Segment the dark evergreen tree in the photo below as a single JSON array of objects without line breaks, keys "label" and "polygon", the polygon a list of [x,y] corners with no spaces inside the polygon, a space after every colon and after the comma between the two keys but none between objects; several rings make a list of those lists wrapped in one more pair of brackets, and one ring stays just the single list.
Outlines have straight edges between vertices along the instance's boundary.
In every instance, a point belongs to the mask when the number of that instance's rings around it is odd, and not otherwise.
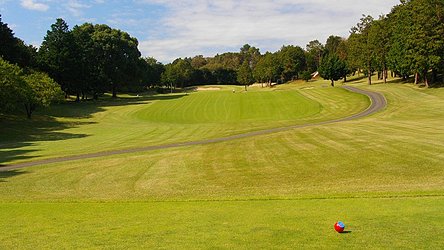
[{"label": "dark evergreen tree", "polygon": [[321,64],[319,68],[319,72],[320,76],[327,80],[331,80],[331,86],[334,86],[334,81],[336,81],[340,79],[345,75],[347,71],[347,67],[344,61],[340,60],[338,56],[335,54],[330,54],[328,55],[322,59]]}]

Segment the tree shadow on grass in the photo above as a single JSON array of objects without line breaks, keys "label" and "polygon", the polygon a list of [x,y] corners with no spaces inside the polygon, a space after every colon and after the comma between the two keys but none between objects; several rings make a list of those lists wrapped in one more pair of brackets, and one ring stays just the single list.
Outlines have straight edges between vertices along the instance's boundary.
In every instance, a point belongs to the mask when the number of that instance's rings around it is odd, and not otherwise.
[{"label": "tree shadow on grass", "polygon": [[55,141],[72,139],[77,138],[83,138],[89,136],[86,134],[78,134],[62,132],[65,129],[76,127],[84,124],[88,124],[88,122],[78,122],[74,123],[66,122],[61,122],[53,117],[41,116],[36,116],[34,120],[30,120],[17,116],[8,116],[7,118],[0,121],[0,166],[6,166],[8,163],[16,161],[27,161],[39,156],[36,155],[32,156],[28,155],[39,150],[37,149],[29,149],[39,141]]},{"label": "tree shadow on grass", "polygon": [[5,181],[8,177],[9,178],[21,175],[27,173],[26,171],[22,170],[17,170],[1,171],[1,167],[0,169],[0,183],[3,182],[7,182]]},{"label": "tree shadow on grass", "polygon": [[89,100],[78,102],[70,101],[57,105],[55,105],[47,109],[43,114],[55,117],[66,118],[90,118],[94,114],[100,112],[105,111],[107,107],[125,106],[134,105],[144,105],[149,104],[154,101],[167,100],[172,100],[181,98],[187,95],[185,94],[175,94],[173,95],[149,95],[133,96],[113,98],[106,96],[96,100],[89,99]]},{"label": "tree shadow on grass", "polygon": [[0,167],[16,161],[29,161],[40,156],[36,155],[32,156],[28,155],[40,150],[28,148],[41,141],[57,141],[84,138],[93,135],[65,132],[66,129],[80,127],[86,125],[96,123],[89,120],[93,114],[105,111],[107,107],[135,105],[144,105],[159,100],[171,100],[181,98],[186,94],[174,94],[176,95],[132,96],[115,98],[105,97],[96,101],[86,101],[78,103],[68,101],[60,104],[54,105],[49,108],[36,111],[31,120],[27,119],[24,114],[10,115],[0,115]]},{"label": "tree shadow on grass", "polygon": [[26,155],[37,150],[21,149],[21,148],[32,145],[33,144],[28,142],[26,143],[15,143],[13,144],[0,147],[0,168],[6,166],[4,163],[20,160],[26,160],[31,158],[33,157]]},{"label": "tree shadow on grass", "polygon": [[367,76],[363,75],[359,75],[361,76],[354,76],[347,78],[346,84],[347,83],[351,83],[358,82],[362,80],[367,78]]}]

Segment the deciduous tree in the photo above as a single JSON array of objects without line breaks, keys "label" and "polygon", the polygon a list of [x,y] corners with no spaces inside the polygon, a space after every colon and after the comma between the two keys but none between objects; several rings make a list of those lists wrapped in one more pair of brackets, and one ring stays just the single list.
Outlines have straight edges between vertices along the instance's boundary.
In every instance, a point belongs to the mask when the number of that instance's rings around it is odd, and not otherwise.
[{"label": "deciduous tree", "polygon": [[0,112],[10,112],[16,109],[23,98],[23,92],[26,87],[25,81],[23,79],[23,72],[21,68],[8,62],[4,60],[0,56]]},{"label": "deciduous tree", "polygon": [[37,107],[45,107],[49,106],[52,102],[63,99],[63,92],[58,84],[46,74],[41,72],[34,72],[23,77],[26,84],[22,101],[25,108],[28,119],[31,119],[31,114],[35,111]]},{"label": "deciduous tree", "polygon": [[239,70],[237,73],[237,81],[241,84],[245,86],[245,91],[247,91],[247,86],[254,82],[253,76],[249,61],[247,60],[245,60],[239,69]]},{"label": "deciduous tree", "polygon": [[277,52],[278,63],[280,64],[281,70],[281,77],[284,81],[288,81],[292,80],[297,79],[299,74],[306,68],[306,64],[305,55],[303,49],[297,46],[288,45],[290,46],[283,46],[280,51]]},{"label": "deciduous tree", "polygon": [[334,81],[336,81],[342,78],[346,72],[347,68],[345,62],[339,59],[339,57],[335,54],[330,54],[328,55],[322,59],[321,64],[319,68],[319,72],[320,76],[327,80],[331,80],[331,86],[334,86]]}]

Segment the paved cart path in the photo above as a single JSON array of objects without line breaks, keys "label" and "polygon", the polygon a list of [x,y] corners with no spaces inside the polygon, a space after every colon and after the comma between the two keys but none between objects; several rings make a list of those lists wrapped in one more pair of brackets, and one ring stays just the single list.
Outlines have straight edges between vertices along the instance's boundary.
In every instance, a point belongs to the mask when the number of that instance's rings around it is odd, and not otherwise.
[{"label": "paved cart path", "polygon": [[371,102],[370,106],[365,110],[359,113],[346,117],[327,121],[282,127],[267,129],[218,138],[168,144],[125,149],[116,150],[92,153],[69,156],[56,158],[52,158],[8,165],[0,167],[0,172],[27,167],[47,164],[94,158],[116,155],[164,149],[173,148],[196,145],[202,145],[228,141],[262,135],[295,129],[315,126],[335,123],[357,119],[373,114],[385,108],[387,104],[386,100],[382,94],[349,86],[344,86],[344,88],[350,91],[368,96],[370,98]]}]

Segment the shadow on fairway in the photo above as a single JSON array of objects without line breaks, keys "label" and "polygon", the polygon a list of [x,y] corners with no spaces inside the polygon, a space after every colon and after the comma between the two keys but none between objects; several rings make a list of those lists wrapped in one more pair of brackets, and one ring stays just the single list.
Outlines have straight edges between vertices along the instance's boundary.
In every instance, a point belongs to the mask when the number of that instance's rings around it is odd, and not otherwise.
[{"label": "shadow on fairway", "polygon": [[[37,110],[30,121],[24,114],[0,116],[0,167],[5,166],[12,161],[23,160],[29,160],[39,156],[28,156],[29,152],[34,152],[39,150],[22,149],[25,147],[29,147],[40,141],[56,141],[83,138],[92,135],[84,134],[78,134],[63,132],[64,130],[94,123],[86,120],[96,113],[105,111],[107,107],[148,104],[153,101],[160,100],[170,100],[184,97],[186,94],[177,94],[173,95],[135,96],[121,97],[115,98],[107,97],[97,100],[91,100],[79,102],[66,102],[58,105],[54,105],[47,109]],[[75,118],[64,121],[57,118]]]},{"label": "shadow on fairway", "polygon": [[[2,182],[6,182],[5,179],[16,176],[21,175],[27,173],[26,171],[20,170],[10,170],[8,171],[3,171],[5,172],[0,171],[0,183]],[[1,170],[1,166],[0,168]]]},{"label": "shadow on fairway", "polygon": [[361,76],[357,76],[352,78],[348,78],[346,83],[351,83],[358,82],[362,80],[367,78],[367,76],[363,75]]},{"label": "shadow on fairway", "polygon": [[93,114],[104,111],[108,107],[124,106],[135,105],[139,105],[148,104],[154,101],[163,100],[172,100],[181,98],[187,96],[186,94],[176,94],[172,95],[163,95],[133,96],[112,98],[108,96],[102,98],[98,100],[89,100],[78,102],[71,101],[63,103],[64,104],[55,105],[47,109],[44,114],[50,116],[54,117],[75,118],[90,118]]},{"label": "shadow on fairway", "polygon": [[348,230],[341,232],[341,234],[349,234],[353,232],[349,230]]}]

